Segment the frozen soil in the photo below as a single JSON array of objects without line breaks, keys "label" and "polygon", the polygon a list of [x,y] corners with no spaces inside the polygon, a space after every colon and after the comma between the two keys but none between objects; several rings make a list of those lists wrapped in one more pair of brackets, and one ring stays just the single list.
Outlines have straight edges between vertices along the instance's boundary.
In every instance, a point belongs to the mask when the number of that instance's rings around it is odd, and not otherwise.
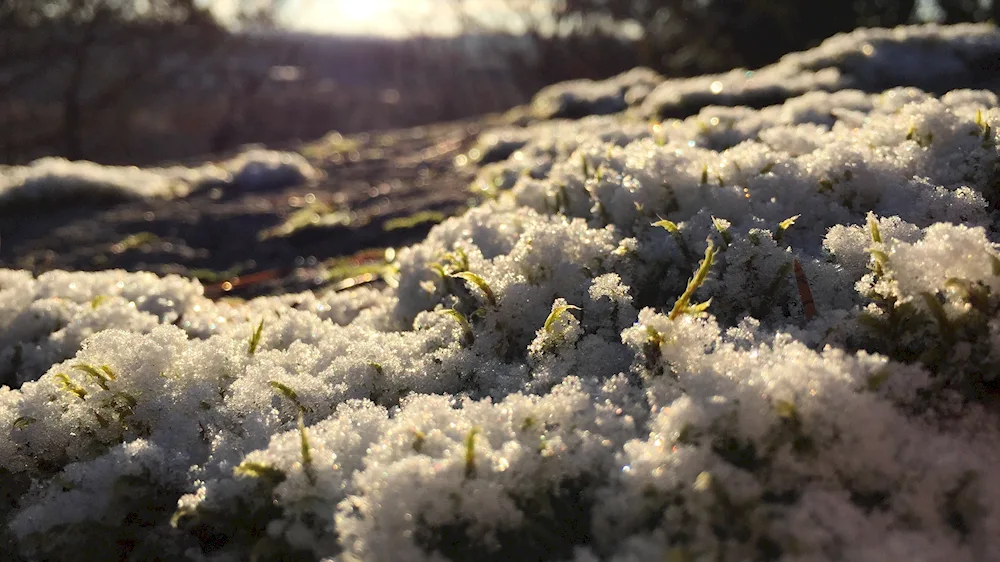
[{"label": "frozen soil", "polygon": [[[352,255],[369,248],[398,247],[423,239],[433,222],[385,231],[386,221],[430,210],[451,215],[467,206],[473,169],[453,165],[455,157],[470,149],[481,129],[492,124],[496,116],[413,128],[348,136],[332,135],[294,148],[307,156],[312,164],[326,174],[321,180],[293,186],[235,190],[206,187],[180,198],[125,201],[109,206],[107,201],[56,200],[32,206],[0,206],[0,267],[29,270],[36,274],[56,269],[90,271],[114,269],[199,276],[217,286],[223,278],[234,280],[229,271],[251,281],[236,284],[230,292],[241,297],[314,287],[317,268],[325,259]],[[282,223],[288,216],[311,204],[323,204],[345,214],[344,224],[301,228],[290,234],[259,240],[259,233]]]}]

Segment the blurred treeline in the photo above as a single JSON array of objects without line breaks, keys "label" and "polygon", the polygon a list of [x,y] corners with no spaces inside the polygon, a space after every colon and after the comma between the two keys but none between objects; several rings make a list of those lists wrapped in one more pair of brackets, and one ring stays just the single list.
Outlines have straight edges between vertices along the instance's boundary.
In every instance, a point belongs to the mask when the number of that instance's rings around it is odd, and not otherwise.
[{"label": "blurred treeline", "polygon": [[[509,14],[503,21],[477,13],[482,0],[441,0],[441,9],[458,16],[464,34],[456,38],[432,37],[414,24],[411,37],[402,40],[322,37],[282,32],[277,25],[284,0],[241,2],[244,8],[224,26],[196,0],[0,0],[0,163],[23,163],[47,154],[110,163],[145,164],[229,151],[245,143],[317,138],[330,130],[349,132],[412,126],[499,111],[527,101],[540,87],[570,78],[603,78],[641,64],[669,76],[698,74],[736,67],[758,67],[777,60],[782,54],[812,47],[830,35],[862,26],[893,26],[918,20],[916,0],[491,0],[508,3]],[[1000,0],[937,0],[938,19],[949,22],[1000,20]]]},{"label": "blurred treeline", "polygon": [[[811,48],[832,35],[862,27],[892,27],[926,20],[929,15],[944,23],[1000,21],[1000,0],[928,0],[921,15],[918,0],[553,0],[548,14],[530,8],[532,0],[505,0],[512,10],[521,15],[521,26],[537,45],[542,65],[549,60],[552,72],[562,60],[583,54],[596,55],[619,40],[623,29],[631,32],[625,51],[624,64],[617,71],[637,65],[647,66],[669,76],[694,75],[740,67],[755,68],[774,62],[784,54]],[[451,0],[462,6],[468,22],[481,28],[496,27],[496,23],[477,17],[474,10],[477,0]],[[613,56],[620,60],[623,52],[613,49]]]}]

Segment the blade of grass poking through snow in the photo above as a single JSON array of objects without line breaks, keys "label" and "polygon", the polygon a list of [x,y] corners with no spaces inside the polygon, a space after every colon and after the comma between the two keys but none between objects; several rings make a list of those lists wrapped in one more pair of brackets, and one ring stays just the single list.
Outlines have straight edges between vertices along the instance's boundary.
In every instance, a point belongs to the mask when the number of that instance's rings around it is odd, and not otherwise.
[{"label": "blade of grass poking through snow", "polygon": [[651,223],[651,226],[657,226],[666,229],[673,237],[687,260],[693,261],[693,257],[683,237],[677,224],[667,219],[661,219],[661,220]]},{"label": "blade of grass poking through snow", "polygon": [[877,221],[873,213],[868,213],[867,218],[867,222],[869,229],[871,238],[874,243],[882,243],[882,239],[878,225]]},{"label": "blade of grass poking through snow", "polygon": [[258,349],[261,338],[264,325],[264,319],[262,318],[255,331],[252,335],[249,342],[248,349],[248,355],[254,355]]},{"label": "blade of grass poking through snow", "polygon": [[476,472],[475,453],[475,447],[476,437],[479,431],[480,430],[474,426],[468,433],[465,440],[465,478],[470,478],[474,477]]},{"label": "blade of grass poking through snow", "polygon": [[704,282],[713,263],[718,250],[714,246],[710,240],[704,258],[701,262],[698,270],[689,282],[685,290],[675,303],[669,315],[670,320],[676,319],[680,314],[687,313],[695,313],[703,311],[707,308],[711,300],[705,302],[693,307],[689,306],[690,300],[694,293]]},{"label": "blade of grass poking through snow", "polygon": [[285,479],[285,474],[279,469],[267,464],[249,461],[245,461],[235,468],[233,471],[235,475],[247,477],[264,479],[274,483],[279,483]]},{"label": "blade of grass poking through snow", "polygon": [[55,377],[61,389],[76,395],[78,398],[83,399],[87,394],[86,390],[71,380],[67,374],[63,373],[57,373]]},{"label": "blade of grass poking through snow", "polygon": [[796,215],[780,222],[774,236],[774,240],[776,243],[780,243],[783,237],[784,232],[794,224],[795,222],[801,215]]},{"label": "blade of grass poking through snow", "polygon": [[729,231],[729,225],[727,220],[719,219],[713,216],[712,219],[715,227],[721,235],[723,243],[722,246],[722,250],[727,250],[729,245],[732,241],[732,237]]},{"label": "blade of grass poking through snow", "polygon": [[108,390],[107,381],[114,380],[115,377],[109,374],[110,370],[109,368],[107,371],[99,370],[90,364],[80,363],[73,366],[72,368],[80,371],[86,374],[90,377],[104,390]]},{"label": "blade of grass poking through snow", "polygon": [[938,325],[941,335],[948,344],[954,342],[954,335],[951,323],[943,306],[936,295],[925,291],[920,294],[935,320]]},{"label": "blade of grass poking through snow", "polygon": [[437,312],[440,314],[446,315],[456,320],[460,325],[463,331],[463,336],[466,343],[470,345],[474,342],[475,338],[467,318],[459,311],[452,308],[447,309],[442,309]]},{"label": "blade of grass poking through snow", "polygon": [[496,306],[497,302],[493,291],[483,278],[477,274],[467,271],[461,271],[450,276],[453,277],[462,279],[478,287],[485,295],[491,306]]},{"label": "blade of grass poking through snow", "polygon": [[424,432],[414,428],[414,440],[412,444],[412,448],[416,453],[420,453],[423,447],[426,438],[426,434]]},{"label": "blade of grass poking through snow", "polygon": [[577,306],[568,304],[559,306],[553,309],[548,316],[544,324],[544,330],[549,333],[551,333],[554,324],[562,315],[571,310],[582,310]]},{"label": "blade of grass poking through snow", "polygon": [[273,389],[291,402],[301,411],[309,411],[309,409],[304,406],[299,399],[296,392],[288,386],[278,381],[270,380],[269,383]]},{"label": "blade of grass poking through snow", "polygon": [[311,484],[316,484],[316,478],[313,470],[311,450],[306,429],[304,424],[302,408],[298,414],[297,423],[300,436],[300,444],[303,469]]}]

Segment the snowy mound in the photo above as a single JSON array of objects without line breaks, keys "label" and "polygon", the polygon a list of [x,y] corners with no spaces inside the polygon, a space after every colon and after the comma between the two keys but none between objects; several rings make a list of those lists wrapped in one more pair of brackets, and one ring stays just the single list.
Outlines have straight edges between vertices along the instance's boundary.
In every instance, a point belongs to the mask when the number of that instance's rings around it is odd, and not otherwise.
[{"label": "snowy mound", "polygon": [[630,109],[643,118],[684,118],[706,105],[741,105],[759,108],[780,103],[789,98],[810,92],[852,89],[875,92],[898,86],[913,86],[940,93],[957,88],[1000,88],[1000,39],[994,26],[987,24],[963,24],[945,27],[934,25],[900,27],[895,29],[861,29],[831,37],[813,50],[785,55],[779,62],[757,70],[737,69],[721,74],[666,80],[647,69],[635,69],[604,81],[579,80],[554,85],[539,92],[532,101],[532,113],[540,119],[569,118],[616,113]]},{"label": "snowy mound", "polygon": [[71,161],[61,158],[49,157],[40,159],[27,166],[0,166],[0,208],[26,204],[49,204],[63,200],[118,200],[182,197],[205,185],[230,185],[247,189],[291,185],[317,177],[317,171],[299,154],[253,149],[222,162],[206,164],[195,168],[176,166],[165,168],[145,168],[118,166],[103,166],[89,161]]},{"label": "snowy mound", "polygon": [[[146,274],[0,271],[0,411],[0,487],[11,501],[0,505],[8,549],[28,560],[596,560],[1000,561],[1000,356],[1000,252],[996,232],[1000,184],[1000,106],[992,92],[957,89],[940,97],[901,87],[877,94],[848,90],[809,92],[766,109],[707,107],[689,118],[635,126],[610,116],[541,124],[510,158],[484,169],[478,185],[496,198],[433,228],[425,241],[397,252],[398,279],[387,289],[216,302],[205,298],[198,283]],[[912,29],[951,49],[999,41],[976,27]]]}]

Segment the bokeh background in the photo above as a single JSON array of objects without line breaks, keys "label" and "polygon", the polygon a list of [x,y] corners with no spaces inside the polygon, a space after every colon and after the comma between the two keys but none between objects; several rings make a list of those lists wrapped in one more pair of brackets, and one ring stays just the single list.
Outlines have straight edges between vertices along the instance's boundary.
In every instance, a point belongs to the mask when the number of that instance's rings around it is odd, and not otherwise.
[{"label": "bokeh background", "polygon": [[830,35],[860,27],[930,21],[947,22],[1000,20],[999,0],[563,0],[4,0],[0,5],[0,164],[19,164],[50,155],[114,164],[146,165],[226,153],[250,142],[281,146],[320,137],[331,131],[347,133],[403,128],[503,111],[525,102],[545,85],[576,78],[604,78],[636,66],[647,66],[667,76],[693,75],[739,67],[755,68],[773,62],[786,53],[814,46]]}]

